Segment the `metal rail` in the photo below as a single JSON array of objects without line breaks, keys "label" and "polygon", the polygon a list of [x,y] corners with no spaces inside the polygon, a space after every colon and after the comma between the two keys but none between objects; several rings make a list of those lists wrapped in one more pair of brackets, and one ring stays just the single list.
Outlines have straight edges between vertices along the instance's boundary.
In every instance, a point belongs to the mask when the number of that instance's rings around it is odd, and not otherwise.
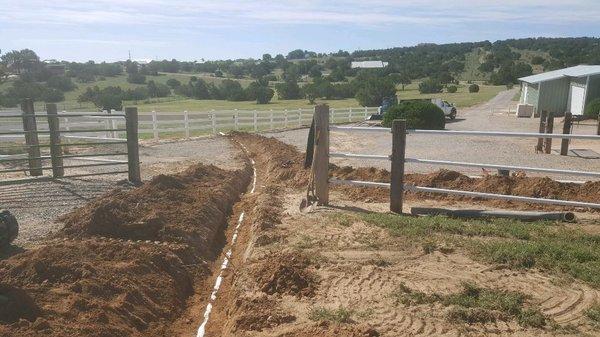
[{"label": "metal rail", "polygon": [[483,168],[507,170],[515,170],[536,172],[558,174],[581,176],[587,176],[600,178],[600,172],[591,172],[571,170],[552,169],[520,166],[505,165],[474,163],[439,160],[431,160],[412,158],[406,158],[404,162],[411,163],[454,166]]},{"label": "metal rail", "polygon": [[[61,130],[60,133],[83,133],[104,132],[126,132],[126,129],[74,129],[76,130],[70,129],[72,130]],[[32,133],[41,134],[49,134],[52,132],[49,130],[39,130],[37,131],[0,131],[0,135],[23,135]]]},{"label": "metal rail", "polygon": [[407,130],[407,134],[427,134],[453,136],[459,135],[472,136],[479,136],[525,138],[547,138],[570,139],[600,140],[600,136],[594,135],[585,135],[563,134],[541,133],[513,132],[487,131],[469,131],[447,130]]},{"label": "metal rail", "polygon": [[541,204],[546,204],[566,206],[600,209],[600,204],[583,202],[552,199],[535,198],[531,197],[518,196],[476,192],[457,190],[453,190],[438,188],[422,187],[410,185],[405,185],[404,189],[408,191],[418,192],[447,194],[489,199],[497,199],[509,201],[516,201]]},{"label": "metal rail", "polygon": [[[81,117],[115,117],[124,118],[126,114],[102,114],[92,113],[88,114],[80,113],[62,113],[55,116],[50,116],[51,117],[58,118]],[[24,114],[0,114],[0,118],[22,118]],[[33,115],[27,115],[29,116],[33,116],[36,118],[47,118],[48,116],[47,114],[37,114]]]},{"label": "metal rail", "polygon": [[390,160],[390,156],[380,155],[368,155],[364,154],[344,153],[340,153],[334,152],[329,154],[330,157],[341,158],[352,158],[359,159],[380,160]]},{"label": "metal rail", "polygon": [[[600,136],[594,135],[557,134],[543,133],[512,132],[494,131],[470,131],[448,130],[430,130],[413,129],[407,130],[407,134],[427,134],[451,136],[463,135],[468,136],[480,136],[524,138],[547,138],[570,139],[600,140]],[[391,132],[391,128],[375,127],[355,127],[333,126],[329,126],[330,130],[346,131],[350,132],[355,131],[382,132]]]},{"label": "metal rail", "polygon": [[[98,166],[110,166],[128,164],[128,162],[126,161],[119,161],[117,162],[111,162],[92,164],[70,165],[55,166],[54,168],[62,168],[62,169],[75,168],[91,167]],[[17,169],[0,170],[0,173],[6,173],[19,172],[28,171],[31,169],[29,168],[21,168]],[[43,167],[38,167],[35,169],[44,170],[52,170],[53,168],[52,166],[41,166]]]},{"label": "metal rail", "polygon": [[61,136],[62,138],[73,139],[80,139],[99,140],[104,140],[113,142],[116,141],[122,141],[125,139],[119,138],[102,137],[86,136],[82,136],[72,135],[70,136]]},{"label": "metal rail", "polygon": [[[590,208],[600,209],[600,204],[584,202],[537,198],[520,196],[498,194],[457,190],[437,188],[423,187],[406,184],[404,186],[404,190],[413,192],[430,193],[439,193],[444,194],[466,196],[475,198],[496,199],[510,201],[517,201],[531,203],[557,205],[564,206]],[[364,187],[377,187],[390,188],[390,183],[385,183],[350,180],[342,180],[335,178],[331,178],[330,183],[338,185],[348,185]]]}]

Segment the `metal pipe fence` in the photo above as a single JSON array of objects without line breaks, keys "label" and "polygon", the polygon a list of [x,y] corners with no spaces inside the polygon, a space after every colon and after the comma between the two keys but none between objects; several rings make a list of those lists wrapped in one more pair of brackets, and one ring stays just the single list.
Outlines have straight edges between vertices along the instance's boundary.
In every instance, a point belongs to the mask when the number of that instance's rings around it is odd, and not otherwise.
[{"label": "metal pipe fence", "polygon": [[[1,119],[14,118],[20,118],[22,122],[22,128],[11,128],[0,131],[3,136],[13,136],[13,142],[7,142],[0,146],[1,151],[7,153],[23,150],[27,153],[0,156],[0,175],[4,176],[8,173],[22,172],[36,178],[49,178],[43,173],[51,171],[54,178],[77,177],[121,173],[125,172],[129,173],[129,180],[136,183],[140,181],[138,145],[138,117],[136,108],[129,108],[123,113],[63,113],[57,113],[56,104],[47,104],[45,113],[34,113],[32,100],[26,98],[21,106],[23,114],[0,114]],[[66,153],[66,148],[75,146],[79,147],[100,146],[112,147],[120,144],[127,144],[127,151],[119,150],[105,150],[99,153]],[[65,170],[80,168],[85,168],[119,166],[127,165],[127,170],[91,172],[65,174]],[[85,128],[84,124],[74,124],[74,129],[60,122],[69,120],[79,118],[98,118],[103,119],[109,123],[87,123],[97,127]],[[13,183],[20,180],[27,181],[32,179],[5,179],[0,180],[0,184],[7,183]],[[100,135],[109,134],[115,135],[120,132],[124,134],[126,138],[104,137]],[[116,126],[115,120],[125,121],[124,127],[120,128]],[[84,164],[72,163],[65,163],[64,160],[75,161],[88,161]],[[40,142],[41,135],[47,136],[48,141]],[[90,141],[71,142],[70,139],[88,140]],[[111,159],[105,157],[125,157],[126,159]],[[49,152],[42,153],[42,149],[49,149]],[[51,165],[43,164],[49,160]],[[45,119],[48,125],[42,125]],[[27,165],[19,164],[27,161]],[[84,134],[93,134],[88,136]]]},{"label": "metal pipe fence", "polygon": [[547,168],[479,163],[411,158],[405,157],[406,135],[415,134],[420,134],[450,136],[471,136],[504,137],[576,139],[595,140],[600,141],[600,136],[594,135],[585,135],[538,133],[490,131],[458,131],[436,130],[405,130],[405,120],[395,120],[392,128],[341,126],[330,126],[327,130],[346,132],[384,132],[392,134],[392,154],[388,156],[352,153],[331,152],[326,160],[328,165],[328,158],[344,158],[391,161],[391,183],[386,183],[363,181],[343,180],[335,178],[327,180],[332,184],[342,184],[365,187],[379,187],[390,188],[390,211],[402,213],[402,191],[408,191],[426,193],[438,193],[488,199],[492,199],[563,206],[600,209],[600,203],[594,203],[569,200],[562,200],[487,193],[437,188],[424,187],[404,184],[404,163],[485,168],[489,169],[525,171],[553,174],[575,175],[596,178],[600,178],[600,172],[593,172]]}]

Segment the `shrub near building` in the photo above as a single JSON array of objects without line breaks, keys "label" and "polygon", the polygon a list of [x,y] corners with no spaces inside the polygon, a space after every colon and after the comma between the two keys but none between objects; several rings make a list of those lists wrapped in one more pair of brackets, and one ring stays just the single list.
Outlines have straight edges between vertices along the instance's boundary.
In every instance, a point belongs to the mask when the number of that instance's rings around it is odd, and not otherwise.
[{"label": "shrub near building", "polygon": [[383,120],[382,125],[390,128],[394,119],[405,119],[407,122],[407,128],[412,129],[445,129],[445,119],[444,112],[437,106],[430,102],[424,101],[406,101],[392,107],[385,113]]}]

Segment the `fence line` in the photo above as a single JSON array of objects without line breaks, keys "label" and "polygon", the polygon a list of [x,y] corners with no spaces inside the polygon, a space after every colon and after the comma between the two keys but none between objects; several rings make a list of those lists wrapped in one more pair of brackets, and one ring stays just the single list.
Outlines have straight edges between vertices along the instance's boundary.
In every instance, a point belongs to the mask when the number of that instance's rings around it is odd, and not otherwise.
[{"label": "fence line", "polygon": [[[449,136],[483,136],[506,137],[581,139],[600,140],[600,136],[588,135],[512,132],[484,131],[453,131],[431,130],[406,130],[406,120],[394,120],[391,128],[349,127],[316,125],[328,117],[323,118],[323,114],[329,113],[329,109],[325,106],[318,111],[315,110],[315,129],[313,143],[317,144],[320,137],[329,140],[329,130],[352,132],[360,132],[367,131],[392,133],[392,152],[391,156],[333,152],[323,158],[320,163],[312,162],[313,166],[325,167],[329,166],[329,158],[356,158],[374,160],[385,160],[391,162],[391,172],[390,183],[385,183],[366,181],[343,180],[335,178],[329,180],[326,176],[319,179],[315,176],[314,186],[328,186],[328,184],[342,184],[366,187],[383,187],[390,188],[390,211],[397,213],[402,213],[403,191],[457,195],[481,198],[566,206],[600,209],[600,203],[593,203],[576,201],[539,198],[448,189],[425,187],[404,184],[404,164],[409,163],[491,168],[501,170],[512,170],[531,171],[547,173],[576,175],[600,178],[600,172],[592,172],[506,165],[486,164],[412,158],[406,158],[405,151],[407,134],[430,134]],[[328,190],[320,192],[316,189],[316,197],[319,203],[327,204],[328,196]],[[321,134],[317,135],[319,129]]]},{"label": "fence line", "polygon": [[[52,178],[81,177],[86,176],[127,172],[129,176],[129,180],[136,183],[140,181],[138,139],[138,119],[137,108],[127,108],[125,113],[75,113],[58,113],[56,104],[46,104],[46,114],[34,113],[32,99],[25,99],[22,105],[22,115],[0,114],[0,120],[6,121],[6,118],[14,118],[18,116],[22,122],[22,128],[5,130],[0,131],[1,135],[25,138],[25,144],[8,143],[2,146],[3,149],[13,150],[23,148],[28,152],[17,156],[2,156],[0,162],[17,162],[28,161],[28,166],[17,168],[0,168],[0,173],[28,172],[33,177],[44,178],[44,171],[52,171]],[[73,146],[114,145],[117,144],[127,144],[127,152],[117,151],[89,154],[65,154],[64,148]],[[81,168],[105,166],[118,166],[127,164],[127,171],[95,172],[91,173],[65,175],[65,169]],[[93,163],[77,164],[63,163],[64,159],[89,161]],[[32,181],[28,179],[4,180],[0,183],[8,183]],[[40,135],[46,135],[49,139],[49,144],[39,143]],[[126,156],[127,160],[118,160],[99,157],[109,157],[111,156]],[[47,120],[47,128],[38,127],[38,121]],[[70,118],[73,120],[73,129],[63,123]],[[89,140],[92,142],[69,142],[68,139],[78,139]],[[121,128],[117,127],[116,119],[126,121]],[[114,137],[121,131],[127,136],[123,139]],[[41,148],[49,148],[49,155],[41,152]],[[102,122],[89,122],[89,118],[98,119]],[[51,166],[44,166],[43,161],[51,161]],[[83,121],[74,121],[82,117]],[[108,137],[101,137],[104,133]],[[91,125],[96,127],[86,128]]]}]

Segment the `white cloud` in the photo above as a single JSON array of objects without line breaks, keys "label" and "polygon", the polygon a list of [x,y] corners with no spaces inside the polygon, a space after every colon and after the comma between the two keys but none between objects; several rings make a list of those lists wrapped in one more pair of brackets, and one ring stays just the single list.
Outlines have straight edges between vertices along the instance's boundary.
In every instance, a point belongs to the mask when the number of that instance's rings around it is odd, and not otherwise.
[{"label": "white cloud", "polygon": [[233,27],[241,25],[271,24],[280,25],[313,24],[328,25],[345,24],[373,26],[395,24],[422,24],[447,25],[483,22],[512,22],[516,24],[524,22],[549,24],[582,23],[595,23],[600,15],[600,9],[595,0],[558,1],[554,0],[502,0],[478,1],[472,0],[445,2],[429,0],[386,0],[364,1],[352,0],[330,1],[317,0],[301,1],[280,0],[276,2],[261,0],[251,1],[181,0],[177,1],[159,0],[112,0],[80,1],[58,0],[51,1],[29,0],[0,0],[0,7],[3,11],[0,23],[25,24],[37,23],[41,24],[91,26],[101,24],[119,26],[144,25],[179,28],[191,25],[199,27]]}]

